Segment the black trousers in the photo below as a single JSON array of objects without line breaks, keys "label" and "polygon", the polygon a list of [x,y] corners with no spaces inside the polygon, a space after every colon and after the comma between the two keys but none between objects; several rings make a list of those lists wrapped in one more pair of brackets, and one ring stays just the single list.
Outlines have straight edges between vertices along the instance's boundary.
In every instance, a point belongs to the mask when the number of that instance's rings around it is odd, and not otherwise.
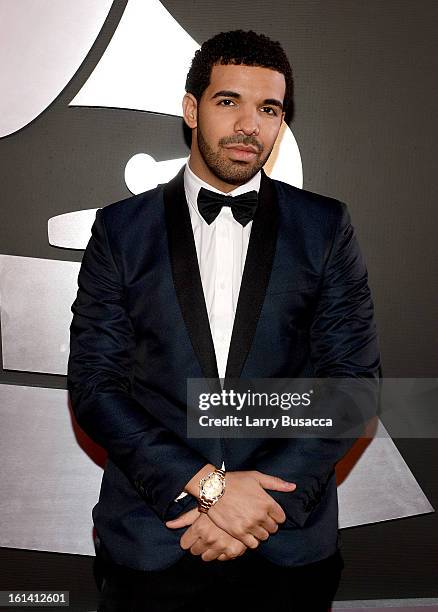
[{"label": "black trousers", "polygon": [[254,611],[276,610],[291,612],[328,612],[338,587],[344,563],[339,550],[332,556],[318,562],[299,567],[283,567],[269,561],[249,548],[243,555],[233,560],[223,561],[214,560],[206,562],[187,551],[184,557],[168,569],[145,572],[133,570],[105,562],[100,556],[96,555],[95,576],[101,590],[98,612],[194,612],[232,612],[247,609]]}]

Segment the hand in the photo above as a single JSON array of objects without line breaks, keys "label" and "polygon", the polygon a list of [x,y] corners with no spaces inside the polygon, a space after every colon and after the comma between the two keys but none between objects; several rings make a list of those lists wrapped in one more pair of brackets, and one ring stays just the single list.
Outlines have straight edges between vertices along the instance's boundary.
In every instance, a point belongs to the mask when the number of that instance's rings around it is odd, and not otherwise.
[{"label": "hand", "polygon": [[[226,472],[226,487],[224,495],[208,510],[208,516],[218,527],[243,543],[246,547],[257,548],[261,540],[266,540],[270,535],[278,530],[278,523],[283,523],[287,518],[281,506],[263,489],[269,489],[281,491],[295,491],[296,483],[289,483],[275,476],[268,475],[253,470],[247,471]],[[166,522],[166,526],[173,528],[185,526],[188,512],[175,519]]]},{"label": "hand", "polygon": [[202,561],[210,561],[216,559],[221,561],[230,560],[242,555],[248,549],[245,545],[215,525],[206,513],[199,513],[197,508],[185,513],[185,524],[190,526],[181,537],[180,544],[183,549],[188,550],[194,555],[201,555]]}]

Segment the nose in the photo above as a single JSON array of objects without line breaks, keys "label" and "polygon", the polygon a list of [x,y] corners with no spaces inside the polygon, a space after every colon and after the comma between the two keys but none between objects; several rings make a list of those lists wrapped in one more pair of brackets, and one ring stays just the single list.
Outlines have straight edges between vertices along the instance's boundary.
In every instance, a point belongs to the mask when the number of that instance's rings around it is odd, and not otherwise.
[{"label": "nose", "polygon": [[236,120],[234,128],[236,132],[240,132],[246,135],[253,135],[258,136],[260,129],[259,122],[259,118],[257,113],[257,109],[253,109],[243,106],[241,106],[240,112]]}]

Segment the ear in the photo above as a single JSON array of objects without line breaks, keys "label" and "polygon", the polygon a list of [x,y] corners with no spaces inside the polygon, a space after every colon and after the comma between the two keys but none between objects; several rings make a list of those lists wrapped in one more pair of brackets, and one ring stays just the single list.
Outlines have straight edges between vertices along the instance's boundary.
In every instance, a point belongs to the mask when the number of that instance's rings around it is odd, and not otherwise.
[{"label": "ear", "polygon": [[192,129],[197,127],[197,113],[198,107],[196,98],[190,93],[185,93],[182,104],[184,120],[188,127]]}]

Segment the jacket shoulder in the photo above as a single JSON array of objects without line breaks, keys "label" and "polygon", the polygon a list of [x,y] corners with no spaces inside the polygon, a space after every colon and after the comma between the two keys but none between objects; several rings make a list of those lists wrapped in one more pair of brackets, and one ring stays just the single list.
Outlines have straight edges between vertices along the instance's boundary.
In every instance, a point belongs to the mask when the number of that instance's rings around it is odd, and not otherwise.
[{"label": "jacket shoulder", "polygon": [[107,235],[112,248],[117,249],[117,246],[127,241],[134,242],[145,229],[161,224],[163,209],[163,196],[162,198],[163,185],[159,185],[153,189],[147,191],[121,200],[107,205],[99,209],[98,213],[101,217]]},{"label": "jacket shoulder", "polygon": [[106,226],[111,226],[115,224],[119,226],[124,224],[140,214],[148,213],[148,215],[155,209],[157,204],[161,201],[162,195],[163,185],[158,185],[157,187],[142,193],[132,196],[123,199],[106,205],[100,208]]},{"label": "jacket shoulder", "polygon": [[278,180],[273,180],[277,193],[280,207],[286,211],[290,211],[304,218],[310,219],[324,223],[339,223],[344,216],[348,214],[348,208],[347,204],[335,198],[299,188]]}]

